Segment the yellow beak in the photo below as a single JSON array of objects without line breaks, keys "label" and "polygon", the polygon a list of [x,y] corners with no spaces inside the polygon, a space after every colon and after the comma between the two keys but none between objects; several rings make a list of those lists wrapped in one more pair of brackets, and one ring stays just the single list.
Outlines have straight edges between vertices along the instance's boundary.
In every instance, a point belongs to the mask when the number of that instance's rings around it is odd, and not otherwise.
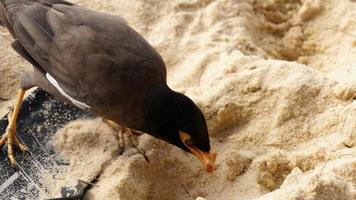
[{"label": "yellow beak", "polygon": [[212,173],[215,169],[215,162],[217,154],[213,152],[204,152],[196,147],[192,144],[190,144],[191,138],[191,136],[190,135],[186,133],[181,131],[179,134],[180,134],[180,138],[183,143],[191,152],[193,154],[199,159],[203,167],[208,173]]}]

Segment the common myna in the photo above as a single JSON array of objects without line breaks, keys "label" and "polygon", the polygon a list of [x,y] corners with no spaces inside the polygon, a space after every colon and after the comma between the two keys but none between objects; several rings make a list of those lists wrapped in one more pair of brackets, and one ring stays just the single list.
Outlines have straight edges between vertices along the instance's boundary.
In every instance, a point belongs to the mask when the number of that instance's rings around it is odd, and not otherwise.
[{"label": "common myna", "polygon": [[10,118],[8,127],[0,142],[0,146],[7,142],[8,156],[12,165],[16,164],[13,153],[13,144],[23,150],[27,148],[17,138],[15,134],[17,118],[25,92],[30,88],[37,86],[51,94],[81,109],[137,131],[143,132],[168,142],[196,156],[208,172],[213,172],[216,154],[211,151],[206,121],[201,111],[190,98],[169,88],[166,81],[166,69],[164,61],[156,50],[138,33],[134,30],[120,17],[90,10],[62,0],[0,0],[0,16],[2,23],[9,31],[14,39],[12,45],[13,49],[33,65],[33,71],[23,73],[17,102]]}]

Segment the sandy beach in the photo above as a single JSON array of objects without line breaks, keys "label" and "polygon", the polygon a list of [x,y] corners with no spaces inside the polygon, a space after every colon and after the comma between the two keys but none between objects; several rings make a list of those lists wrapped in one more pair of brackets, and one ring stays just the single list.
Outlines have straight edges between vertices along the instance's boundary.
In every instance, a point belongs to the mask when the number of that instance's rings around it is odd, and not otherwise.
[{"label": "sandy beach", "polygon": [[[145,37],[161,54],[167,66],[169,86],[192,98],[202,110],[207,120],[213,149],[218,153],[216,171],[210,175],[204,172],[195,158],[175,147],[146,135],[138,137],[138,145],[148,153],[149,164],[132,147],[128,147],[122,156],[118,155],[114,131],[99,119],[73,121],[56,133],[52,141],[60,155],[69,161],[69,166],[59,171],[57,182],[49,187],[44,197],[58,197],[60,187],[80,179],[90,181],[100,172],[99,180],[86,194],[85,199],[92,200],[112,199],[119,200],[291,200],[356,200],[356,1],[314,0],[173,0],[169,1],[147,0],[76,0],[72,2],[89,8],[122,16],[131,26]],[[4,28],[0,28],[0,114],[5,116],[8,106],[13,104],[22,72],[31,69],[30,65],[11,49],[11,36]],[[49,180],[43,172],[43,183]]]}]

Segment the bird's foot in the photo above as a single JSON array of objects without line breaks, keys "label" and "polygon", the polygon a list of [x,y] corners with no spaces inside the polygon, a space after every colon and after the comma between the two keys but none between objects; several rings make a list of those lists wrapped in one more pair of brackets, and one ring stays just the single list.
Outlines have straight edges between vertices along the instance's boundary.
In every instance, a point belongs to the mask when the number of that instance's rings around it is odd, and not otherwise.
[{"label": "bird's foot", "polygon": [[148,156],[146,155],[145,151],[139,148],[133,136],[139,136],[143,134],[145,134],[144,133],[124,127],[120,126],[116,123],[110,120],[104,119],[103,120],[103,121],[117,132],[117,135],[115,135],[118,143],[119,148],[118,151],[121,156],[124,153],[126,144],[125,139],[125,134],[123,133],[127,132],[128,133],[127,136],[131,144],[137,151],[140,154],[144,157],[147,162],[149,162]]},{"label": "bird's foot", "polygon": [[[19,140],[16,136],[16,124],[14,123],[9,123],[9,125],[6,130],[6,131],[3,135],[0,140],[0,147],[2,147],[6,142],[8,153],[8,157],[12,166],[16,166],[16,161],[14,157],[13,146],[17,146],[21,151],[26,151],[27,149],[26,145],[25,145],[19,141]],[[9,119],[11,119],[11,111],[9,114]]]},{"label": "bird's foot", "polygon": [[[133,137],[136,136],[132,134],[130,129],[126,129],[126,130],[128,134],[126,135],[129,140],[130,145],[134,148],[135,148],[138,153],[142,155],[147,162],[149,162],[148,156],[147,156],[145,151],[138,147],[136,139]],[[123,130],[119,130],[121,131],[118,131],[117,139],[119,148],[119,154],[121,155],[124,153],[126,145],[126,140],[125,135]]]},{"label": "bird's foot", "polygon": [[131,131],[130,129],[129,132],[128,137],[132,146],[136,149],[138,153],[142,155],[146,161],[147,162],[149,162],[149,160],[148,156],[147,156],[145,151],[138,147],[137,143],[136,138],[134,140],[134,136]]}]

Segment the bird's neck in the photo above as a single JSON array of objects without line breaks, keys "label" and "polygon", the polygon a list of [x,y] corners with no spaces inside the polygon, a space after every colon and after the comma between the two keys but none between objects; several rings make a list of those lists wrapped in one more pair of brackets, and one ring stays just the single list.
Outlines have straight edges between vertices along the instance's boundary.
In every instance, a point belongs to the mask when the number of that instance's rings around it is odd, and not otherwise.
[{"label": "bird's neck", "polygon": [[146,123],[145,132],[155,135],[162,131],[161,129],[168,120],[167,118],[172,115],[172,110],[174,109],[176,100],[175,99],[177,93],[172,90],[165,84],[161,84],[156,86],[145,96],[146,102],[143,109],[142,107],[145,118]]}]

